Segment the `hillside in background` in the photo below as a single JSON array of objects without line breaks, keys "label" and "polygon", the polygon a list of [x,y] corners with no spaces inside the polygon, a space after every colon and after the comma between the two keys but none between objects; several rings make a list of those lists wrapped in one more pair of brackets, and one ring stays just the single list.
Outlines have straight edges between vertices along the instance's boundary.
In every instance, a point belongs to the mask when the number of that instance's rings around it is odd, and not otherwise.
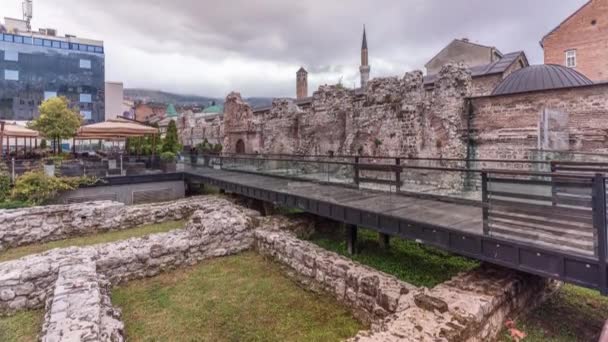
[{"label": "hillside in background", "polygon": [[[132,89],[124,88],[124,98],[130,100],[141,100],[145,102],[167,103],[171,103],[178,106],[190,105],[203,106],[208,107],[214,100],[216,104],[223,104],[224,100],[223,98],[217,98],[194,95],[188,95],[176,94],[157,90],[139,89]],[[254,108],[269,106],[272,104],[272,98],[256,97],[246,98],[244,99]]]}]

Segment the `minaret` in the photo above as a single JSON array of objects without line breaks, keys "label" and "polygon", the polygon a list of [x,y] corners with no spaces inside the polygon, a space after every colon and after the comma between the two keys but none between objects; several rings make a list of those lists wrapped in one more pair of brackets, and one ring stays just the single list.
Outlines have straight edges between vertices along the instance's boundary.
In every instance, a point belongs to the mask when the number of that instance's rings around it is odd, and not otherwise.
[{"label": "minaret", "polygon": [[296,91],[296,96],[297,100],[299,100],[308,97],[308,87],[307,78],[308,72],[302,67],[297,71],[296,76],[297,76]]},{"label": "minaret", "polygon": [[371,67],[369,66],[368,55],[368,48],[367,43],[365,25],[364,27],[362,44],[361,53],[361,64],[360,68],[361,80],[361,87],[365,89],[369,80]]}]

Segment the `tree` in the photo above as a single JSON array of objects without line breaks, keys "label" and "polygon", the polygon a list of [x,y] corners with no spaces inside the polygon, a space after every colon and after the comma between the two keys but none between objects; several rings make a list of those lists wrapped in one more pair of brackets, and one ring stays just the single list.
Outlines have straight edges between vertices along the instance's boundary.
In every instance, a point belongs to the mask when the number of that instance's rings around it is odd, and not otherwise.
[{"label": "tree", "polygon": [[40,132],[44,136],[53,140],[55,146],[59,146],[59,152],[61,152],[61,140],[74,137],[82,123],[82,116],[75,110],[69,107],[68,100],[64,97],[53,97],[43,102],[39,107],[40,116],[31,122],[28,126]]},{"label": "tree", "polygon": [[180,145],[178,141],[178,136],[176,124],[174,120],[171,120],[168,125],[167,130],[162,146],[162,152],[171,152],[177,154],[180,149]]}]

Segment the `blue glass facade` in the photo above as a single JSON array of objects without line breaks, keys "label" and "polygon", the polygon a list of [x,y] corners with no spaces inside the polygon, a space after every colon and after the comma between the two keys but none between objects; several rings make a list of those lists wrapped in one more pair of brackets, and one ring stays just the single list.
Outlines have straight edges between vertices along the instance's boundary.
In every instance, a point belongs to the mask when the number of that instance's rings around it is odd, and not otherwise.
[{"label": "blue glass facade", "polygon": [[89,123],[105,121],[105,98],[104,94],[105,78],[105,58],[103,46],[68,42],[55,39],[51,37],[45,38],[8,34],[0,34],[0,119],[7,120],[32,120],[38,116],[38,106],[49,96],[64,96],[70,100],[71,105],[79,110]]}]

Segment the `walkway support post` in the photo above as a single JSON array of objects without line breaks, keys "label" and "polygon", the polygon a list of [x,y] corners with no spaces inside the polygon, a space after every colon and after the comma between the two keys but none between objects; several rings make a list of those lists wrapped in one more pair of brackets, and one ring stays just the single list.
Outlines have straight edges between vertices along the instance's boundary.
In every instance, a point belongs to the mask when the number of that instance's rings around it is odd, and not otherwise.
[{"label": "walkway support post", "polygon": [[380,232],[378,236],[379,242],[379,246],[380,244],[381,249],[388,250],[390,247],[390,236],[387,234],[381,233]]},{"label": "walkway support post", "polygon": [[359,157],[357,156],[355,156],[354,163],[355,161],[354,168],[354,182],[358,189],[359,187]]},{"label": "walkway support post", "polygon": [[599,173],[595,175],[593,182],[593,195],[592,199],[593,203],[593,226],[597,233],[598,243],[598,249],[599,281],[600,292],[604,295],[608,295],[608,284],[606,268],[607,247],[606,216],[606,189],[604,175]]},{"label": "walkway support post", "polygon": [[481,172],[482,200],[482,207],[483,229],[483,235],[490,235],[489,224],[488,220],[489,218],[489,209],[488,186],[488,177],[487,172]]},{"label": "walkway support post", "polygon": [[350,225],[346,225],[347,243],[347,248],[348,254],[353,255],[357,253],[356,247],[357,243],[357,238],[358,228],[356,225],[352,225],[348,224]]},{"label": "walkway support post", "polygon": [[401,160],[400,158],[396,158],[395,162],[396,166],[395,180],[396,182],[396,193],[398,193],[400,192],[401,184],[401,175],[402,169],[400,165],[401,164]]}]

